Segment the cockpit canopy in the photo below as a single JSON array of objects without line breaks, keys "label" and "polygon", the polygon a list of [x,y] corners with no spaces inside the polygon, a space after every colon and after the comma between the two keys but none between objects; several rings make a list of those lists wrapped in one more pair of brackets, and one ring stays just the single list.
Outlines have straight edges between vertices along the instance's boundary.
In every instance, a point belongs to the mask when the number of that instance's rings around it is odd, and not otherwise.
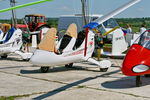
[{"label": "cockpit canopy", "polygon": [[134,42],[134,44],[138,44],[144,47],[145,48],[150,49],[150,29],[147,30],[140,35],[138,39]]}]

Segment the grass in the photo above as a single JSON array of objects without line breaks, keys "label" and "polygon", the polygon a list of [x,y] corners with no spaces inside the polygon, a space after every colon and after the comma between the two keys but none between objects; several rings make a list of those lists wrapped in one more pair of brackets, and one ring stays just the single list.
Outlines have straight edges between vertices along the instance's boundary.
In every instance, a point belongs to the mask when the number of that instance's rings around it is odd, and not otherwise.
[{"label": "grass", "polygon": [[19,95],[6,97],[4,96],[0,96],[0,100],[15,100],[16,98],[27,97],[31,95],[32,94],[27,94],[25,95]]},{"label": "grass", "polygon": [[6,97],[2,96],[1,95],[0,100],[15,100],[15,97],[14,96]]},{"label": "grass", "polygon": [[104,47],[111,48],[112,46],[112,44],[104,44]]},{"label": "grass", "polygon": [[79,86],[76,88],[85,88],[87,86]]}]

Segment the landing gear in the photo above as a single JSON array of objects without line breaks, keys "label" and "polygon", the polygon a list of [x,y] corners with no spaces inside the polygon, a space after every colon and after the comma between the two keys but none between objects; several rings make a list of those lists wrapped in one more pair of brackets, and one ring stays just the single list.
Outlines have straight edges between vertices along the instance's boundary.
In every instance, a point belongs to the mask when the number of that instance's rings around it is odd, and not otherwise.
[{"label": "landing gear", "polygon": [[5,55],[1,56],[2,59],[6,59],[7,57],[7,55]]},{"label": "landing gear", "polygon": [[142,85],[141,76],[136,76],[136,87],[140,87]]},{"label": "landing gear", "polygon": [[50,67],[42,66],[40,69],[42,73],[44,73],[48,72],[49,68]]},{"label": "landing gear", "polygon": [[107,72],[108,68],[100,68],[100,72]]},{"label": "landing gear", "polygon": [[73,64],[74,63],[69,63],[71,64],[66,64],[65,67],[68,68],[72,68]]},{"label": "landing gear", "polygon": [[23,61],[29,61],[31,59],[23,59]]},{"label": "landing gear", "polygon": [[143,76],[150,78],[150,74],[146,74]]}]

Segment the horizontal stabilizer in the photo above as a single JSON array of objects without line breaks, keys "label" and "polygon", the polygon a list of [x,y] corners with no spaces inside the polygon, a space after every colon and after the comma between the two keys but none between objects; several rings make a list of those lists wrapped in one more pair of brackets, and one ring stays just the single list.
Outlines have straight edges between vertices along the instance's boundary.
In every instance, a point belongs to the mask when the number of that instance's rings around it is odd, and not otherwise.
[{"label": "horizontal stabilizer", "polygon": [[14,52],[22,57],[22,59],[30,59],[33,54],[34,53],[25,53],[20,51],[16,51]]},{"label": "horizontal stabilizer", "polygon": [[112,57],[123,57],[127,54],[113,54],[110,52],[104,52],[100,54],[102,55]]},{"label": "horizontal stabilizer", "polygon": [[[87,61],[93,63],[97,65],[101,68],[109,68],[110,67],[112,63],[108,60],[106,60],[98,61],[92,58],[88,58]],[[86,60],[85,58],[84,60]]]}]

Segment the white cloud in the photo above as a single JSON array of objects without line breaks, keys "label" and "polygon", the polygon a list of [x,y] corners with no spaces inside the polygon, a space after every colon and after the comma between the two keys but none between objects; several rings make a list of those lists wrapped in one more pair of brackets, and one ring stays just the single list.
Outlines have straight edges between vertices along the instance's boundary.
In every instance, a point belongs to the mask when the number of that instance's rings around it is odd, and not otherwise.
[{"label": "white cloud", "polygon": [[144,8],[140,7],[142,8],[138,8],[137,11],[142,12],[144,11]]},{"label": "white cloud", "polygon": [[72,11],[72,9],[66,6],[61,6],[63,7],[57,8],[57,10],[62,11]]},{"label": "white cloud", "polygon": [[25,8],[25,11],[28,12],[34,12],[36,10],[33,8]]}]

